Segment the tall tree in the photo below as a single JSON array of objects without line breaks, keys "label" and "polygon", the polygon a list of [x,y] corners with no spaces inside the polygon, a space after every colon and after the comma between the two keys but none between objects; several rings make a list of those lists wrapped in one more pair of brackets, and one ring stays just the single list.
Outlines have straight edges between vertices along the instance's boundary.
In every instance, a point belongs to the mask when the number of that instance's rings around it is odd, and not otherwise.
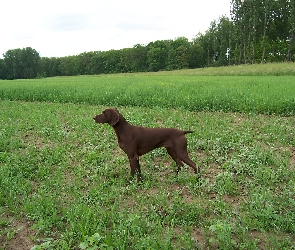
[{"label": "tall tree", "polygon": [[270,18],[269,12],[270,6],[269,0],[263,0],[264,9],[263,10],[263,25],[262,42],[262,52],[261,63],[263,63],[265,59],[266,48],[266,44],[267,34]]},{"label": "tall tree", "polygon": [[21,49],[12,49],[14,50],[9,50],[5,53],[3,54],[4,58],[4,69],[5,73],[4,74],[4,78],[7,79],[11,80],[14,79],[21,78],[22,71],[20,59],[20,55]]},{"label": "tall tree", "polygon": [[35,78],[37,77],[39,72],[40,62],[41,59],[39,54],[36,50],[31,48],[32,47],[28,47],[21,50],[21,60],[23,67],[23,78],[29,79],[30,78]]},{"label": "tall tree", "polygon": [[4,60],[0,58],[0,79],[4,79]]},{"label": "tall tree", "polygon": [[236,57],[239,51],[240,57],[239,63],[243,62],[245,63],[266,62],[290,60],[292,52],[294,40],[294,17],[295,13],[294,8],[294,0],[232,0],[231,5],[231,16],[234,26],[233,32],[236,46],[234,47]]},{"label": "tall tree", "polygon": [[149,43],[147,46],[148,50],[147,57],[148,70],[151,71],[157,71],[166,69],[166,65],[168,54],[168,45],[167,47],[168,42],[167,40],[165,41],[161,40],[157,40],[157,41]]},{"label": "tall tree", "polygon": [[[290,24],[289,33],[289,38],[288,36],[289,44],[287,55],[287,61],[291,61],[291,60],[295,61],[295,50],[294,46],[295,38],[295,0],[290,0],[289,3],[289,11],[290,11],[288,23]],[[293,52],[293,57],[292,55]]]},{"label": "tall tree", "polygon": [[21,49],[8,50],[4,55],[4,78],[7,79],[15,79],[20,78],[18,79],[29,78],[35,78],[38,76],[40,63],[40,58],[39,54],[36,50],[29,47]]},{"label": "tall tree", "polygon": [[51,57],[52,58],[43,57],[41,58],[40,67],[40,76],[46,77],[61,76],[62,74],[60,70],[61,68],[60,66],[61,58]]},{"label": "tall tree", "polygon": [[205,65],[203,66],[213,66],[214,62],[216,61],[218,57],[218,53],[216,47],[216,21],[212,21],[214,22],[211,22],[210,27],[205,33],[203,36],[203,34],[198,37],[199,41],[204,51]]},{"label": "tall tree", "polygon": [[232,41],[232,28],[233,30],[232,23],[227,16],[223,16],[219,18],[217,25],[217,34],[216,32],[217,39],[217,45],[219,57],[218,56],[218,61],[220,66],[224,66],[230,64],[230,59],[229,55]]},{"label": "tall tree", "polygon": [[200,32],[193,40],[191,47],[190,45],[189,62],[189,67],[192,68],[201,68],[205,66],[206,60],[203,46],[200,38],[202,35]]},{"label": "tall tree", "polygon": [[147,60],[147,55],[148,51],[147,47],[139,44],[134,45],[132,50],[131,57],[131,66],[132,72],[141,72],[148,71]]},{"label": "tall tree", "polygon": [[189,50],[190,44],[187,38],[183,37],[179,37],[174,40],[170,40],[168,43],[168,49],[167,62],[166,69],[169,70],[179,69],[188,68],[189,66]]},{"label": "tall tree", "polygon": [[60,68],[61,75],[66,76],[70,76],[79,75],[80,73],[79,69],[79,65],[78,56],[69,56],[65,57],[62,57],[60,60]]},{"label": "tall tree", "polygon": [[204,51],[207,63],[205,64],[208,66],[217,66],[228,65],[229,63],[228,58],[229,60],[228,53],[232,42],[231,38],[232,30],[232,23],[228,17],[222,16],[217,20],[211,21],[210,28],[206,31],[205,35],[199,35],[198,39]]}]

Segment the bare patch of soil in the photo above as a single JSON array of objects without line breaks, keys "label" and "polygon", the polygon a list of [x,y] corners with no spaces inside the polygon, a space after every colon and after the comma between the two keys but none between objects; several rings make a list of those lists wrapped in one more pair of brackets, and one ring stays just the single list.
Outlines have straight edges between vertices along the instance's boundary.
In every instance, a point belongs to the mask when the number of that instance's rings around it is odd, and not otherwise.
[{"label": "bare patch of soil", "polygon": [[[191,236],[192,240],[194,240],[199,247],[203,246],[202,250],[203,249],[205,249],[206,243],[206,236],[203,230],[198,228],[193,228],[192,233],[191,231]],[[183,229],[179,228],[180,227],[176,227],[172,229],[175,235],[181,236],[183,233]],[[183,249],[182,247],[181,249]]]},{"label": "bare patch of soil", "polygon": [[10,250],[30,250],[34,245],[32,238],[34,238],[36,234],[35,230],[31,229],[32,224],[27,221],[23,219],[21,220],[16,219],[4,213],[4,214],[0,215],[0,220],[9,222],[6,224],[8,225],[0,225],[1,232],[0,235],[0,247],[1,249]]}]

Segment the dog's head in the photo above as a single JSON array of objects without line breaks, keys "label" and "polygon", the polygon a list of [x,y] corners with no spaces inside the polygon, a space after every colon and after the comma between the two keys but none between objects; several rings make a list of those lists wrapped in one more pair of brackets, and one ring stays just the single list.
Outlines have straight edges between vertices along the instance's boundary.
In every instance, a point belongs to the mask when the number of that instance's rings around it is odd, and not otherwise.
[{"label": "dog's head", "polygon": [[117,124],[119,120],[119,114],[118,110],[113,108],[110,108],[105,110],[100,114],[99,114],[94,117],[93,118],[96,123],[107,123],[113,126]]}]

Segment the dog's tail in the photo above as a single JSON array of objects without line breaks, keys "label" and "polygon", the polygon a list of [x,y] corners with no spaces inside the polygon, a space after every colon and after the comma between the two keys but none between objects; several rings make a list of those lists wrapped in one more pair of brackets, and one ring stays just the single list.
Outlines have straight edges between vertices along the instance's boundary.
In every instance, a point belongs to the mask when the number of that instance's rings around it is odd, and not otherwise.
[{"label": "dog's tail", "polygon": [[184,130],[183,133],[185,134],[189,133],[193,133],[195,131],[188,130]]}]

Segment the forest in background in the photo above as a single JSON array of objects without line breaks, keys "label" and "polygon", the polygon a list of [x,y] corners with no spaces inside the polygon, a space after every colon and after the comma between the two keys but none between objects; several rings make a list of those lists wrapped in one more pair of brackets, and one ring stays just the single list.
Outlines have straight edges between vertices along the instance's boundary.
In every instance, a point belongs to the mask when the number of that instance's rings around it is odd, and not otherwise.
[{"label": "forest in background", "polygon": [[151,42],[146,45],[137,44],[132,47],[118,50],[84,52],[80,54],[63,57],[40,57],[39,53],[31,47],[8,50],[0,61],[0,79],[21,79],[42,77],[84,75],[138,72],[149,72],[165,70],[171,70],[232,65],[295,61],[295,0],[231,0],[231,17],[222,16],[212,22],[205,34],[199,33],[191,41],[184,36],[169,40],[159,40]]}]

